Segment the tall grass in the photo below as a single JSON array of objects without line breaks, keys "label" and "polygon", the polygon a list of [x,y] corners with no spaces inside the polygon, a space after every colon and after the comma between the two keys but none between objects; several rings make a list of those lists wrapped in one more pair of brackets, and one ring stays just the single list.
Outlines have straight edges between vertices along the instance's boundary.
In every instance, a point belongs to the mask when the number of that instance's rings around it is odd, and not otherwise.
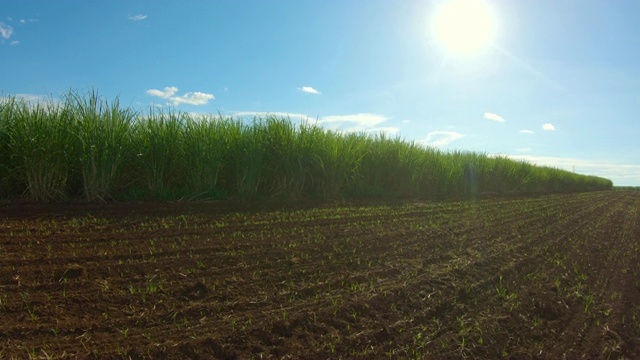
[{"label": "tall grass", "polygon": [[139,118],[133,123],[131,135],[133,140],[133,147],[136,152],[136,160],[132,162],[130,170],[134,170],[133,179],[138,175],[149,194],[156,196],[169,193],[172,188],[181,187],[181,181],[184,181],[184,164],[181,160],[185,159],[184,152],[184,128],[189,118],[186,114],[172,111],[157,111],[152,109],[146,117]]},{"label": "tall grass", "polygon": [[109,103],[95,92],[84,94],[71,92],[60,102],[29,103],[15,98],[4,98],[0,103],[0,198],[27,196],[36,201],[49,201],[80,196],[89,201],[138,197],[159,199],[232,197],[237,198],[327,198],[363,196],[417,197],[447,199],[472,199],[482,195],[525,194],[602,190],[612,188],[612,181],[597,177],[580,175],[553,168],[536,166],[506,158],[461,151],[445,152],[387,136],[336,132],[308,123],[296,124],[290,120],[271,116],[249,122],[216,115],[195,116],[173,110],[150,109],[146,114],[121,107],[117,99]]},{"label": "tall grass", "polygon": [[9,119],[13,119],[13,112],[16,107],[14,103],[16,99],[10,98],[1,99],[0,97],[0,198],[5,198],[10,196],[12,192],[12,186],[10,174],[13,167],[12,165],[9,148],[10,137],[8,132],[9,128]]},{"label": "tall grass", "polygon": [[319,132],[317,146],[317,151],[313,153],[316,167],[314,179],[314,184],[315,194],[325,198],[333,198],[337,197],[344,191],[354,194],[354,186],[357,182],[360,172],[363,158],[366,152],[366,147],[367,143],[366,139],[356,134],[340,134],[335,132],[316,129]]},{"label": "tall grass", "polygon": [[7,117],[0,122],[4,123],[7,141],[5,148],[8,152],[1,157],[10,161],[3,167],[10,166],[10,171],[32,200],[45,202],[58,199],[66,196],[68,191],[68,181],[74,166],[74,147],[75,143],[72,131],[73,125],[68,106],[59,105],[52,101],[33,104],[13,98],[7,104],[2,115]]},{"label": "tall grass", "polygon": [[258,195],[260,190],[264,185],[265,153],[265,140],[264,125],[258,122],[254,122],[253,126],[244,124],[240,122],[236,122],[229,125],[231,144],[227,158],[229,162],[228,166],[229,172],[226,177],[231,185],[229,188],[232,192],[242,197],[254,197]]},{"label": "tall grass", "polygon": [[186,177],[185,186],[190,189],[198,195],[213,196],[220,195],[219,182],[226,159],[225,158],[232,139],[228,138],[231,120],[209,115],[196,118],[192,118],[185,123],[183,139],[183,151],[184,173]]},{"label": "tall grass", "polygon": [[77,158],[79,162],[84,197],[89,201],[110,197],[120,173],[122,165],[130,149],[130,125],[136,113],[128,109],[121,109],[118,97],[110,104],[102,98],[95,92],[82,96],[70,91],[67,101],[68,114],[75,125],[73,129],[77,142]]}]

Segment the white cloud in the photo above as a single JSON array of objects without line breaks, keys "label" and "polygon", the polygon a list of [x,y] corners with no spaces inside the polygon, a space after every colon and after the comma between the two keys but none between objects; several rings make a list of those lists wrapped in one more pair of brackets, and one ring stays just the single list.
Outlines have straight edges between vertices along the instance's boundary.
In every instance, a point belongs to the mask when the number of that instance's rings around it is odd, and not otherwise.
[{"label": "white cloud", "polygon": [[0,22],[0,37],[5,40],[10,38],[13,33],[13,29],[11,26],[7,25],[2,22]]},{"label": "white cloud", "polygon": [[[387,120],[386,117],[380,115],[365,113],[360,114],[344,115],[334,115],[322,117],[317,119],[318,124],[331,124],[339,126],[342,124],[349,124],[357,126],[361,130],[366,130],[371,129],[375,126]],[[268,112],[246,111],[241,111],[239,112],[233,112],[231,116],[244,117],[264,117],[271,116],[306,120],[317,120],[313,118],[305,114],[284,112]]]},{"label": "white cloud", "polygon": [[151,89],[146,91],[147,94],[154,96],[161,97],[167,99],[168,99],[172,96],[178,91],[178,87],[164,87],[163,91],[155,89]]},{"label": "white cloud", "polygon": [[200,92],[188,92],[181,96],[169,98],[175,104],[173,105],[178,105],[182,103],[192,105],[205,105],[211,100],[215,99],[214,95]]},{"label": "white cloud", "polygon": [[21,93],[17,93],[19,94],[14,94],[6,96],[0,96],[0,102],[6,101],[13,98],[19,101],[24,101],[31,105],[44,104],[48,104],[61,105],[62,101],[49,95],[27,94]]},{"label": "white cloud", "polygon": [[400,128],[391,126],[378,126],[388,119],[381,115],[365,113],[346,115],[333,115],[321,117],[311,117],[308,115],[299,113],[279,112],[238,111],[230,113],[232,117],[253,118],[258,118],[263,119],[272,116],[279,118],[286,118],[297,121],[305,122],[341,133],[356,133],[360,132],[364,133],[375,134],[383,133],[389,135],[394,135],[400,133]]},{"label": "white cloud", "polygon": [[550,123],[544,123],[546,124],[542,125],[543,130],[551,131],[555,131],[556,129],[554,125]]},{"label": "white cloud", "polygon": [[170,87],[166,87],[162,90],[152,89],[147,90],[146,93],[149,95],[159,97],[168,100],[168,103],[177,106],[181,104],[196,105],[205,105],[211,100],[215,99],[214,95],[201,92],[188,92],[183,95],[179,96],[175,96],[179,89],[174,86]]},{"label": "white cloud", "polygon": [[23,99],[30,102],[37,102],[42,101],[47,99],[47,97],[43,95],[29,94],[15,94],[15,97],[18,98]]},{"label": "white cloud", "polygon": [[318,119],[318,124],[319,124],[329,129],[346,133],[375,131],[377,129],[386,130],[378,125],[388,120],[385,116],[368,113],[358,113],[360,114],[340,115],[335,115],[325,116]]},{"label": "white cloud", "polygon": [[466,135],[455,132],[445,131],[434,131],[429,133],[425,139],[417,142],[429,146],[438,147],[445,146],[454,141],[464,137]]},{"label": "white cloud", "polygon": [[376,134],[383,133],[390,135],[394,135],[398,133],[400,129],[396,127],[379,127],[375,128],[367,129],[365,131],[368,133],[372,133]]},{"label": "white cloud", "polygon": [[354,124],[359,127],[366,128],[372,127],[377,125],[387,120],[387,118],[381,115],[366,113],[358,113],[360,114],[344,115],[337,115],[327,116],[320,118],[319,122],[324,123],[347,123]]},{"label": "white cloud", "polygon": [[299,88],[299,91],[307,93],[314,94],[318,95],[321,94],[320,92],[312,87],[306,86],[302,86],[304,87]]},{"label": "white cloud", "polygon": [[284,118],[304,120],[308,120],[310,119],[308,115],[298,113],[278,112],[259,112],[243,111],[238,112],[233,112],[232,115],[234,117],[250,117],[265,118],[271,116],[280,118]]},{"label": "white cloud", "polygon": [[140,15],[128,16],[129,20],[134,21],[140,21],[144,20],[148,17],[147,15],[139,14]]},{"label": "white cloud", "polygon": [[550,157],[527,155],[506,155],[514,160],[523,160],[539,166],[548,166],[557,168],[582,174],[598,176],[612,180],[616,186],[640,186],[640,165],[630,164],[622,164],[611,161],[595,161],[572,158]]},{"label": "white cloud", "polygon": [[531,130],[527,129],[523,129],[519,131],[521,133],[528,134],[532,134],[535,133]]},{"label": "white cloud", "polygon": [[533,149],[529,148],[517,148],[519,149],[515,149],[515,151],[520,152],[529,152]]},{"label": "white cloud", "polygon": [[311,117],[305,114],[282,112],[262,112],[243,111],[231,113],[233,117],[252,117],[265,118],[269,116],[274,116],[280,118],[299,119],[297,120],[308,121],[326,128],[345,133],[359,132],[376,133],[396,134],[401,130],[396,127],[391,127],[377,126],[388,120],[387,118],[381,115],[367,113],[363,113],[347,115],[333,115],[316,118]]},{"label": "white cloud", "polygon": [[484,114],[484,118],[498,122],[505,122],[506,120],[501,116],[497,114],[486,112]]},{"label": "white cloud", "polygon": [[19,22],[21,24],[33,23],[39,21],[36,19],[30,18],[28,19],[20,19]]},{"label": "white cloud", "polygon": [[12,41],[8,44],[11,46],[14,46],[19,44],[19,41],[15,40],[17,41]]}]

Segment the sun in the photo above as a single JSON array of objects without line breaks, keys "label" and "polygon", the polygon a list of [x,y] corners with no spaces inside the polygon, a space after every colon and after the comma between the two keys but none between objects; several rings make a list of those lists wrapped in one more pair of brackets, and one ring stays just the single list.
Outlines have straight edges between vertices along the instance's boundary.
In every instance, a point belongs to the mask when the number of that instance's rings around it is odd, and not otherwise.
[{"label": "sun", "polygon": [[436,10],[431,20],[431,31],[438,43],[448,52],[454,55],[467,56],[486,49],[492,42],[496,34],[497,23],[493,10],[487,3],[482,0],[445,0]]}]

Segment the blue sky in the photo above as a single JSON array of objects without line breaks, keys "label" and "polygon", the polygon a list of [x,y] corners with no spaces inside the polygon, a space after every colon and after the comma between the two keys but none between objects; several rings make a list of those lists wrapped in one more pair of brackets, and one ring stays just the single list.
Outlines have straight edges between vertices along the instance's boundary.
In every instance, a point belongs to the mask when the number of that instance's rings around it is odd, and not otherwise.
[{"label": "blue sky", "polygon": [[[470,53],[456,53],[436,35],[433,25],[448,1],[374,0],[212,0],[192,1],[130,0],[97,1],[3,0],[0,10],[0,96],[19,96],[29,98],[58,97],[70,88],[82,91],[96,89],[109,100],[119,95],[121,103],[145,110],[152,106],[171,106],[182,111],[250,117],[267,113],[287,115],[296,122],[307,116],[325,127],[347,131],[383,132],[446,150],[468,150],[502,155],[612,179],[616,185],[640,186],[640,121],[640,27],[637,23],[640,1],[562,0],[483,1],[492,16],[493,38]],[[465,15],[465,23],[475,21],[476,12]],[[468,29],[459,29],[464,36],[472,36]]]}]

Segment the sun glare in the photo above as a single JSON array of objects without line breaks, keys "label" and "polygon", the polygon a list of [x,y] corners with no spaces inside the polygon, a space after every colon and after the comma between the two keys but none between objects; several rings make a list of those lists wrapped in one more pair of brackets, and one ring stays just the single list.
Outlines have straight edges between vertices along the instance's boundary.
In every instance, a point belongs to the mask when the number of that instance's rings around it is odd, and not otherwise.
[{"label": "sun glare", "polygon": [[460,55],[464,56],[473,54],[486,48],[492,42],[496,32],[496,21],[494,13],[489,5],[482,0],[445,0],[436,10],[431,20],[431,30],[437,41],[447,51],[455,55]]}]

